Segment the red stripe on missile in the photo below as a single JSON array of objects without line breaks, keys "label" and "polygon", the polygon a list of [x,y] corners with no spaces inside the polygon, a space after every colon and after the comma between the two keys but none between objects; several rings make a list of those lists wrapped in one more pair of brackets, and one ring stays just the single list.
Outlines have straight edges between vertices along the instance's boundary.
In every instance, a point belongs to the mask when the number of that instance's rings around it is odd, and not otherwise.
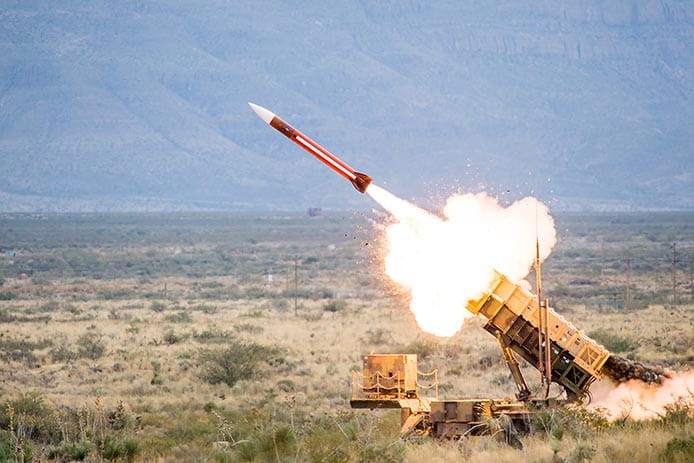
[{"label": "red stripe on missile", "polygon": [[368,175],[357,172],[352,168],[310,138],[294,128],[270,111],[258,105],[248,103],[251,107],[261,119],[280,132],[346,179],[350,181],[357,190],[364,193],[370,184],[372,180]]}]

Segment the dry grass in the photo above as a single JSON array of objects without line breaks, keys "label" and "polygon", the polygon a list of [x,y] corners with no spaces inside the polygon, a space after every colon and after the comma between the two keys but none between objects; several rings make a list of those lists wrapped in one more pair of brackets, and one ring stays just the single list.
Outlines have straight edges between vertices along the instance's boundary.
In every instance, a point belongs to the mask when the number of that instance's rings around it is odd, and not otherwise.
[{"label": "dry grass", "polygon": [[[657,461],[670,440],[694,435],[691,419],[679,427],[652,423],[642,426],[629,423],[585,436],[565,435],[561,440],[541,434],[525,437],[523,451],[512,449],[487,436],[457,442],[416,441],[399,443],[397,412],[349,412],[350,370],[361,368],[361,355],[418,349],[427,354],[420,362],[420,371],[440,369],[441,397],[510,397],[515,390],[494,338],[480,328],[481,320],[468,320],[459,333],[444,341],[421,333],[407,307],[406,296],[383,281],[374,281],[371,265],[354,265],[373,257],[358,244],[345,246],[342,230],[321,225],[324,236],[315,231],[297,245],[270,232],[249,250],[246,240],[231,251],[206,242],[184,246],[148,244],[125,249],[128,258],[157,260],[205,254],[190,265],[201,268],[218,253],[224,256],[218,265],[226,266],[247,258],[243,266],[227,271],[217,267],[214,275],[124,276],[116,278],[56,277],[39,284],[27,278],[5,278],[3,288],[17,297],[0,301],[0,340],[27,340],[43,347],[29,349],[32,357],[5,360],[0,365],[0,398],[15,398],[28,391],[38,391],[53,410],[95,409],[95,403],[105,414],[122,404],[130,420],[126,431],[108,429],[123,442],[130,437],[139,441],[138,461],[238,461],[246,451],[258,461],[277,461],[277,451],[285,461],[378,461],[379,452],[392,461],[539,461],[595,461]],[[630,350],[623,355],[680,369],[690,369],[694,361],[694,306],[681,304],[676,310],[661,304],[627,312],[607,308],[597,311],[583,304],[558,302],[557,310],[586,332],[600,330],[629,339]],[[232,387],[204,382],[201,349],[221,349],[235,341],[254,342],[280,350],[263,378],[238,382]],[[288,249],[310,256],[301,264],[299,310],[294,314],[292,263]],[[79,339],[90,333],[106,348],[97,359],[79,354]],[[213,441],[250,440],[257,447],[230,451],[213,449]],[[106,256],[97,269],[121,251],[115,248],[95,248],[88,252]],[[557,274],[557,284],[568,284],[572,276],[570,272]],[[532,368],[524,366],[529,383],[536,384],[537,376]],[[271,267],[275,278],[270,283],[266,277]],[[95,462],[98,448],[89,453]],[[648,278],[639,274],[637,284]]]},{"label": "dry grass", "polygon": [[[293,407],[297,413],[314,416],[329,415],[349,409],[349,370],[359,367],[362,353],[391,352],[420,342],[432,346],[433,350],[421,363],[420,370],[440,368],[441,397],[509,397],[514,389],[494,339],[481,329],[477,320],[469,320],[458,335],[443,342],[421,334],[408,310],[386,299],[346,299],[345,309],[335,312],[323,310],[324,300],[304,300],[297,317],[290,308],[275,310],[277,299],[214,301],[211,311],[209,299],[161,300],[166,307],[162,312],[149,309],[153,301],[142,299],[107,301],[88,300],[68,303],[57,294],[50,297],[62,308],[50,313],[52,321],[5,323],[0,326],[2,335],[35,340],[46,338],[75,351],[80,336],[95,332],[105,345],[105,355],[98,359],[82,358],[66,361],[53,361],[48,347],[34,352],[39,365],[30,365],[16,361],[2,364],[1,396],[10,398],[28,389],[42,392],[51,406],[80,408],[99,400],[106,409],[123,402],[129,412],[141,417],[141,428],[137,433],[143,440],[142,459],[159,458],[166,454],[183,455],[192,452],[214,433],[219,424],[201,409],[205,406],[228,410],[245,409],[251,406]],[[457,444],[429,441],[407,444],[402,456],[407,462],[444,461],[465,457],[467,461],[568,461],[579,444],[570,438],[558,443],[543,436],[524,438],[525,450],[516,451],[491,438],[470,439]],[[668,352],[649,341],[668,333],[668,339],[683,339],[690,335],[691,307],[668,312],[660,306],[627,315],[618,313],[596,314],[575,308],[571,319],[580,326],[624,333],[631,327],[639,347],[634,354],[646,359],[666,359]],[[239,339],[282,349],[286,361],[264,379],[240,382],[232,387],[204,382],[196,354],[203,348],[220,348]],[[674,435],[671,430],[635,428],[596,436],[581,444],[594,461],[652,461]],[[37,303],[9,301],[3,305],[13,316],[38,316]],[[179,415],[203,427],[201,438],[173,426]],[[168,288],[181,291],[195,281],[166,280]],[[177,437],[163,441],[150,438],[162,429]],[[172,314],[186,313],[183,321],[171,322]],[[86,281],[84,287],[98,288],[103,282]],[[154,280],[149,283],[154,289],[163,286],[163,281]],[[527,376],[533,381],[535,372],[526,367]],[[166,341],[172,332],[177,340]],[[690,355],[687,345],[682,354]],[[397,425],[397,416],[389,418]]]}]

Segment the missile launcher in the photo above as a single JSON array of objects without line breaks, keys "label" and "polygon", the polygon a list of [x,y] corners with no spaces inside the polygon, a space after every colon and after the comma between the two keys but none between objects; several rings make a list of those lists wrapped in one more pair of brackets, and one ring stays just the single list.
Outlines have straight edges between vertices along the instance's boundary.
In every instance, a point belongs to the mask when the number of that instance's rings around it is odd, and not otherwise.
[{"label": "missile launcher", "polygon": [[[561,406],[581,399],[588,395],[591,384],[605,375],[611,377],[610,368],[613,356],[601,345],[589,338],[546,304],[540,305],[538,298],[497,272],[488,290],[479,299],[469,301],[465,309],[486,319],[483,328],[496,338],[518,388],[515,399],[472,398],[455,400],[438,398],[438,375],[436,371],[421,383],[422,374],[417,371],[417,358],[411,354],[399,354],[369,355],[364,357],[363,373],[353,372],[351,408],[398,408],[402,409],[401,430],[404,436],[412,433],[452,438],[485,432],[489,422],[507,423],[508,429],[503,432],[508,441],[515,431],[527,428],[531,416],[539,410]],[[566,399],[532,396],[521,373],[516,356],[519,356],[538,369],[547,368],[547,376],[565,389]],[[549,362],[545,362],[545,349],[549,350]],[[422,392],[428,388],[431,395]]]},{"label": "missile launcher", "polygon": [[[542,359],[539,350],[541,344],[537,337],[541,334],[540,325],[541,309],[536,297],[510,281],[504,276],[497,273],[489,291],[476,301],[469,301],[466,307],[472,314],[484,316],[488,322],[482,327],[498,339],[503,350],[509,349],[504,356],[516,354],[534,366],[541,365]],[[591,339],[548,306],[546,311],[549,340],[551,380],[563,386],[570,400],[583,397],[588,391],[591,384],[602,376],[601,369],[611,355],[605,348]],[[518,384],[520,371],[511,366],[513,376]],[[528,389],[521,384],[519,388],[519,393]]]}]

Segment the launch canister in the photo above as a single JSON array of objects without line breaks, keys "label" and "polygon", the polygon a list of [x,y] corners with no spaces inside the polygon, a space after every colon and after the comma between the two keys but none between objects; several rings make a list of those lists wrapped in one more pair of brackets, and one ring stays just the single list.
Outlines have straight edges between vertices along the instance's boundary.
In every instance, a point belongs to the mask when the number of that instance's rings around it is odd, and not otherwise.
[{"label": "launch canister", "polygon": [[277,130],[325,164],[343,177],[350,181],[359,192],[364,193],[370,184],[372,180],[368,175],[357,172],[352,168],[310,138],[294,128],[270,111],[263,107],[252,103],[248,104],[261,119]]}]

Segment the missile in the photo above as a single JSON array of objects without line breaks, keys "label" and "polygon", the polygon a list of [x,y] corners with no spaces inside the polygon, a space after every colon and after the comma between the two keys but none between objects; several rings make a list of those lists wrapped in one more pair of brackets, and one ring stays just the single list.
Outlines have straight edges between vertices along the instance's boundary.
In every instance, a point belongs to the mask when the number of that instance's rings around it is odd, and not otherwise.
[{"label": "missile", "polygon": [[270,111],[263,107],[252,103],[248,103],[254,112],[264,121],[311,154],[350,182],[360,193],[365,193],[372,180],[368,175],[356,171],[310,138],[294,128]]}]

